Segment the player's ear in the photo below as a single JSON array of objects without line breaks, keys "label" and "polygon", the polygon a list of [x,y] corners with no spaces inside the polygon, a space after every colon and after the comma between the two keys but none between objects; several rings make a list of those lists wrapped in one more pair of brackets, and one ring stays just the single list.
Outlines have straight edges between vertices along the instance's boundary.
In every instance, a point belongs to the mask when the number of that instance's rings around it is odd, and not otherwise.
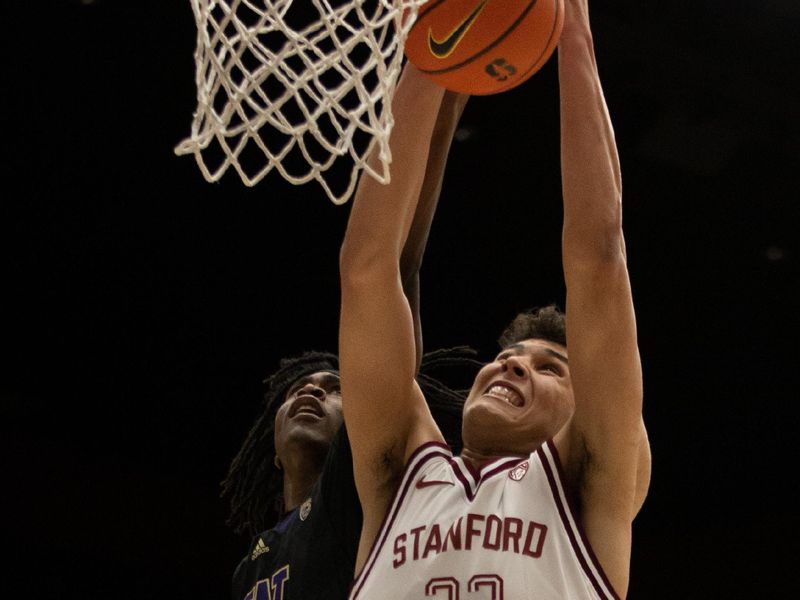
[{"label": "player's ear", "polygon": [[282,470],[282,465],[278,455],[275,455],[274,461],[273,461],[275,466],[278,470]]}]

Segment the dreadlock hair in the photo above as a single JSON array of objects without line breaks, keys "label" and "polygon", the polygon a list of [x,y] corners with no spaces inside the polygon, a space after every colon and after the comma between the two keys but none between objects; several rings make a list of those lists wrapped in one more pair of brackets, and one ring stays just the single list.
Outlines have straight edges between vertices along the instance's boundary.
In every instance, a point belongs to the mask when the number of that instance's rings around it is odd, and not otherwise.
[{"label": "dreadlock hair", "polygon": [[498,340],[499,345],[504,348],[527,339],[541,339],[560,344],[566,347],[566,322],[564,314],[554,303],[544,307],[531,309],[519,313],[505,329]]},{"label": "dreadlock hair", "polygon": [[[298,357],[281,360],[279,369],[264,381],[264,410],[249,432],[240,450],[232,462],[226,477],[222,482],[222,498],[229,497],[231,507],[227,523],[237,533],[257,534],[273,525],[283,510],[282,486],[283,475],[275,466],[274,427],[275,415],[291,385],[301,377],[320,371],[338,372],[338,358],[333,354],[321,352],[307,352]],[[431,412],[445,439],[456,455],[461,449],[461,424],[463,404],[468,391],[451,387],[438,377],[448,377],[455,381],[471,380],[482,365],[475,357],[477,352],[466,345],[434,351],[423,356],[417,380],[430,407]]]},{"label": "dreadlock hair", "polygon": [[281,359],[278,370],[264,380],[264,409],[247,435],[242,446],[230,465],[227,475],[221,483],[222,488],[221,497],[230,499],[230,511],[227,523],[237,533],[246,533],[253,535],[268,528],[283,511],[282,485],[283,479],[282,473],[274,467],[275,452],[274,439],[274,426],[276,412],[283,403],[289,387],[300,378],[319,371],[328,371],[338,374],[338,357],[326,352],[307,352],[297,357]]},{"label": "dreadlock hair", "polygon": [[[432,415],[447,443],[456,455],[460,453],[462,446],[461,430],[463,407],[471,382],[483,363],[476,359],[477,351],[467,346],[458,346],[434,351],[423,355],[417,380],[428,404]],[[458,382],[457,386],[451,382]]]}]

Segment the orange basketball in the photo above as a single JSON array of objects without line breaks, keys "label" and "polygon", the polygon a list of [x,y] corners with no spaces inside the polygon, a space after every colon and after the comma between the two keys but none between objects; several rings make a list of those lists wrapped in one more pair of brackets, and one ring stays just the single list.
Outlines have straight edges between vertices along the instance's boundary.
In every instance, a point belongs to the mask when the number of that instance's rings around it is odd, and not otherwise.
[{"label": "orange basketball", "polygon": [[419,11],[418,18],[409,33],[405,46],[405,54],[412,63],[435,82],[450,90],[475,95],[487,95],[506,91],[524,82],[540,69],[552,54],[558,42],[562,28],[564,11],[563,0],[429,0]]}]

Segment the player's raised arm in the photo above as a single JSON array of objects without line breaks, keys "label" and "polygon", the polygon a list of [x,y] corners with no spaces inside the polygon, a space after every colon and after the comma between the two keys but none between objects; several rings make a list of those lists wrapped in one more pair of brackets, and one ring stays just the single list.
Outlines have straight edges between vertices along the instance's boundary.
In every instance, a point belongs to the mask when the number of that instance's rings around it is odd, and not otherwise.
[{"label": "player's raised arm", "polygon": [[374,536],[392,493],[393,480],[402,468],[409,452],[422,442],[442,439],[414,379],[418,363],[412,312],[402,286],[400,265],[418,264],[424,247],[431,215],[417,217],[413,236],[409,239],[427,168],[430,149],[441,107],[444,90],[421,76],[413,66],[407,66],[393,100],[395,123],[390,142],[393,155],[391,184],[384,186],[367,177],[362,177],[354,201],[340,257],[342,300],[340,328],[340,358],[345,416],[353,450],[355,478],[364,510],[363,540]]},{"label": "player's raised arm", "polygon": [[404,294],[408,300],[412,316],[416,349],[416,370],[418,372],[423,353],[423,344],[420,311],[420,285],[419,274],[431,226],[441,192],[447,160],[455,131],[469,96],[448,91],[445,93],[433,131],[424,178],[411,226],[401,254],[400,263],[400,271]]},{"label": "player's raised arm", "polygon": [[567,291],[566,312],[569,361],[575,400],[574,418],[557,444],[563,449],[568,476],[575,478],[583,525],[599,558],[617,591],[624,595],[627,588],[630,553],[630,526],[637,508],[637,471],[643,472],[642,459],[649,475],[649,459],[642,419],[642,376],[637,343],[637,335],[622,228],[620,169],[614,135],[596,66],[586,0],[566,0],[564,27],[559,47],[559,74],[561,101],[562,177],[564,203],[563,260]]}]

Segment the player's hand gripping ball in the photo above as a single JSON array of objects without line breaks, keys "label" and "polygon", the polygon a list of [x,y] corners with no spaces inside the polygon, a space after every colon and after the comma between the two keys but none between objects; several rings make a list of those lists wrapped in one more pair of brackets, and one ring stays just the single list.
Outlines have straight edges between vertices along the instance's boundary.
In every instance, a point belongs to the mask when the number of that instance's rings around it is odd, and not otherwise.
[{"label": "player's hand gripping ball", "polygon": [[405,55],[420,71],[437,83],[452,91],[474,95],[485,95],[503,92],[520,85],[540,69],[550,57],[557,45],[563,25],[564,0],[430,0],[420,9],[417,21],[409,33],[405,46]]}]

